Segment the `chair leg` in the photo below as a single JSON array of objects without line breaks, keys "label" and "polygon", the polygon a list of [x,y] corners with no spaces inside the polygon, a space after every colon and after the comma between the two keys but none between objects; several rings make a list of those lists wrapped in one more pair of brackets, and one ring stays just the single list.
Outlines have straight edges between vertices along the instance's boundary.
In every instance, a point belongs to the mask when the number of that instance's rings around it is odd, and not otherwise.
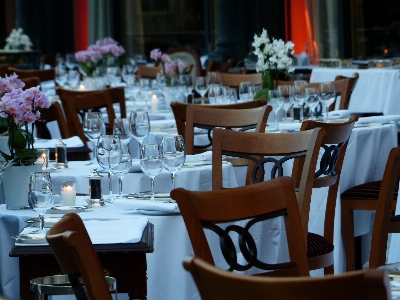
[{"label": "chair leg", "polygon": [[348,201],[342,199],[341,204],[341,227],[343,243],[345,252],[346,264],[346,271],[350,271],[354,270],[355,262],[355,257],[354,234],[354,219],[353,210],[349,210]]}]

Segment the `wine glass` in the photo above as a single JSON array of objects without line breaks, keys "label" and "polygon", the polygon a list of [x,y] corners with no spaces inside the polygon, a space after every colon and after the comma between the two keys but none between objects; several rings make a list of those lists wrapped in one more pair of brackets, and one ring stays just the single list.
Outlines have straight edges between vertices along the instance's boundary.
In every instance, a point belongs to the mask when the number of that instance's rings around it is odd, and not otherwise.
[{"label": "wine glass", "polygon": [[190,74],[186,74],[184,75],[180,75],[179,78],[181,85],[183,88],[183,92],[186,97],[186,102],[188,97],[192,92],[194,84],[192,75]]},{"label": "wine glass", "polygon": [[303,109],[306,96],[305,91],[305,87],[307,86],[301,85],[295,85],[293,88],[293,93],[295,101],[299,107],[300,112],[299,119],[300,122],[303,121],[304,117]]},{"label": "wine glass", "polygon": [[[104,132],[105,130],[105,125],[102,116],[101,112],[86,112],[84,116],[83,123],[83,130],[85,135],[95,146],[97,142],[97,140]],[[96,157],[96,153],[94,153],[94,157]]]},{"label": "wine glass", "polygon": [[219,84],[220,86],[221,82],[221,77],[219,72],[208,72],[207,76],[207,80],[210,85],[213,84]]},{"label": "wine glass", "polygon": [[282,86],[278,86],[278,89],[280,97],[279,96],[278,101],[281,105],[284,111],[285,121],[286,123],[287,121],[287,111],[293,104],[294,99],[293,98],[293,90],[292,86],[288,85],[280,85]]},{"label": "wine glass", "polygon": [[176,171],[180,169],[183,165],[185,161],[184,141],[183,136],[179,135],[177,136],[163,136],[161,143],[162,149],[162,161],[163,167],[171,173],[171,177],[173,189],[175,189],[175,175]]},{"label": "wine glass", "polygon": [[140,166],[144,174],[145,174],[150,178],[151,182],[151,201],[155,201],[154,198],[154,180],[155,176],[159,174],[163,170],[162,155],[162,148],[160,144],[148,144],[146,145],[141,145]]},{"label": "wine glass", "polygon": [[119,185],[119,191],[118,198],[122,198],[122,182],[123,178],[129,171],[132,165],[132,159],[130,155],[129,147],[129,143],[123,143],[122,140],[120,145],[121,147],[122,155],[121,162],[117,165],[116,166],[111,168],[112,173],[118,177]]},{"label": "wine glass", "polygon": [[251,100],[252,97],[250,96],[252,92],[253,83],[251,82],[240,82],[239,85],[239,97],[242,102],[246,102],[250,100]]},{"label": "wine glass", "polygon": [[310,109],[311,119],[312,120],[313,120],[314,112],[319,103],[319,88],[312,87],[309,87],[305,88],[306,95],[306,99],[305,102],[309,108]]},{"label": "wine glass", "polygon": [[28,201],[31,208],[39,214],[40,224],[40,228],[32,233],[46,233],[47,230],[44,227],[44,215],[48,209],[52,206],[54,201],[52,185],[51,177],[49,172],[35,172],[31,173],[29,185],[28,196]]},{"label": "wine glass", "polygon": [[320,83],[319,98],[319,99],[321,103],[325,108],[325,122],[329,122],[328,110],[330,105],[331,105],[335,102],[336,98],[336,94],[334,84],[333,82],[323,82],[325,83]]},{"label": "wine glass", "polygon": [[134,66],[130,65],[123,65],[122,70],[122,78],[128,86],[130,86],[134,84],[135,79]]},{"label": "wine glass", "polygon": [[279,129],[278,125],[277,114],[281,107],[278,100],[279,100],[278,98],[280,97],[279,92],[278,90],[268,90],[268,106],[269,104],[272,108],[272,112],[274,113],[275,121],[275,129],[277,130]]},{"label": "wine glass", "polygon": [[127,118],[118,118],[114,120],[113,130],[113,134],[119,136],[121,143],[124,144],[129,143],[130,140],[132,135],[129,129],[130,128],[129,119]]},{"label": "wine glass", "polygon": [[111,179],[112,173],[112,168],[116,167],[120,163],[122,158],[122,154],[121,143],[119,137],[114,135],[103,135],[98,138],[97,148],[96,151],[96,155],[98,163],[102,168],[108,171],[109,187],[109,196],[106,201],[113,204],[114,199],[112,193],[112,183]]},{"label": "wine glass", "polygon": [[201,98],[205,98],[204,97],[207,92],[209,88],[209,84],[206,77],[205,77],[200,76],[196,78],[195,85],[195,89],[198,94],[200,94]]},{"label": "wine glass", "polygon": [[138,141],[139,145],[139,151],[140,151],[143,140],[149,135],[150,129],[150,124],[149,117],[147,112],[139,111],[135,111],[137,112],[133,112],[130,114],[129,123],[129,129],[133,137]]}]

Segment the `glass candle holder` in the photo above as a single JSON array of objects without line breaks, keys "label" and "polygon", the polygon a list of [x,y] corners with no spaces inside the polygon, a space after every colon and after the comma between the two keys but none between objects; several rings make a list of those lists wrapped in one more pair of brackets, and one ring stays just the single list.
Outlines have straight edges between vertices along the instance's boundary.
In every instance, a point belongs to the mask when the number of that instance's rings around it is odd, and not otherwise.
[{"label": "glass candle holder", "polygon": [[67,206],[74,206],[76,203],[76,182],[74,181],[62,181],[61,184],[61,191],[62,201],[62,205]]},{"label": "glass candle holder", "polygon": [[49,156],[50,154],[49,149],[41,148],[40,149],[36,149],[36,153],[37,151],[40,155],[37,159],[37,163],[41,164],[43,170],[48,169]]},{"label": "glass candle holder", "polygon": [[58,169],[68,168],[67,157],[67,150],[66,146],[68,146],[61,140],[63,139],[59,139],[59,141],[55,146],[55,158],[56,162],[55,167]]}]

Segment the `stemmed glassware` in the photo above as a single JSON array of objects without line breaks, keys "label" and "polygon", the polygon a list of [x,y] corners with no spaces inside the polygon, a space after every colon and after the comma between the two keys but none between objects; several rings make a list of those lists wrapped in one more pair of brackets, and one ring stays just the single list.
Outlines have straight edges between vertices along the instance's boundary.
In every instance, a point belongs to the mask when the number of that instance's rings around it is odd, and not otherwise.
[{"label": "stemmed glassware", "polygon": [[192,92],[194,84],[192,75],[190,74],[186,74],[184,75],[180,75],[179,78],[181,86],[182,86],[183,92],[186,98],[186,102],[188,99],[188,97]]},{"label": "stemmed glassware", "polygon": [[140,167],[144,173],[150,178],[151,182],[151,201],[155,201],[154,196],[154,180],[155,176],[159,174],[163,170],[162,155],[162,146],[159,144],[149,144],[145,145],[141,145]]},{"label": "stemmed glassware", "polygon": [[208,72],[207,76],[207,80],[210,85],[212,84],[216,84],[221,85],[221,77],[219,72]]},{"label": "stemmed glassware", "polygon": [[129,118],[118,118],[114,120],[113,130],[113,134],[119,136],[120,140],[122,144],[126,144],[129,143],[132,136],[130,130],[130,122]]},{"label": "stemmed glassware", "polygon": [[271,105],[272,109],[273,114],[274,112],[275,124],[275,130],[277,130],[279,129],[278,125],[277,114],[281,107],[278,101],[280,97],[279,92],[278,90],[268,90],[268,105]]},{"label": "stemmed glassware", "polygon": [[112,173],[112,168],[116,167],[121,162],[122,158],[122,154],[121,143],[119,137],[114,135],[103,135],[98,138],[97,148],[96,151],[96,155],[98,163],[102,168],[108,171],[109,187],[109,196],[106,201],[113,204],[114,199],[112,193],[112,183],[111,179]]},{"label": "stemmed glassware", "polygon": [[209,88],[209,83],[206,77],[205,77],[199,76],[201,77],[197,77],[195,83],[195,89],[198,94],[200,94],[201,98],[205,98],[204,97],[207,92]]},{"label": "stemmed glassware", "polygon": [[299,107],[299,114],[300,112],[299,120],[300,122],[303,121],[304,117],[304,105],[306,96],[305,91],[305,87],[308,85],[304,85],[302,80],[301,83],[301,84],[296,85],[297,83],[297,81],[295,81],[295,85],[293,88],[293,92],[295,101]]},{"label": "stemmed glassware", "polygon": [[184,141],[183,136],[180,135],[176,136],[164,136],[161,141],[162,151],[162,163],[163,167],[171,173],[171,177],[173,189],[175,189],[175,175],[176,171],[180,169],[183,165],[186,157],[184,149]]},{"label": "stemmed glassware", "polygon": [[325,122],[329,122],[328,110],[330,105],[331,105],[335,102],[336,98],[336,94],[334,84],[333,82],[323,82],[325,83],[320,83],[319,98],[319,99],[321,103],[325,108]]},{"label": "stemmed glassware", "polygon": [[239,97],[242,102],[246,102],[251,100],[253,99],[254,85],[252,82],[240,82],[239,85]]},{"label": "stemmed glassware", "polygon": [[[116,166],[111,168],[111,172],[118,177],[119,185],[119,191],[118,198],[122,198],[122,183],[123,177],[127,174],[130,169],[132,165],[132,159],[130,155],[129,147],[129,143],[124,143],[121,141],[120,145],[122,153],[122,155],[121,162],[117,165]],[[115,146],[118,147],[118,145]]]},{"label": "stemmed glassware", "polygon": [[288,85],[280,85],[282,86],[278,86],[279,95],[278,102],[283,109],[284,110],[285,122],[287,122],[287,113],[288,109],[293,105],[294,98],[293,100],[293,90],[292,86]]},{"label": "stemmed glassware", "polygon": [[52,185],[51,177],[49,172],[35,172],[31,173],[28,193],[28,201],[31,208],[39,214],[40,224],[40,228],[31,233],[39,233],[37,234],[46,233],[47,230],[44,227],[44,215],[48,209],[50,209],[54,201]]},{"label": "stemmed glassware", "polygon": [[139,151],[140,151],[143,140],[149,135],[150,131],[150,124],[149,117],[147,112],[139,111],[135,112],[130,113],[129,125],[129,129],[133,137],[138,141],[139,145]]},{"label": "stemmed glassware", "polygon": [[310,110],[311,120],[313,120],[314,112],[319,103],[319,88],[313,87],[306,87],[305,89],[306,95],[306,99],[305,103],[306,103]]},{"label": "stemmed glassware", "polygon": [[[84,116],[83,123],[83,130],[86,137],[96,145],[98,137],[99,138],[104,132],[105,134],[105,125],[102,116],[101,112],[86,112]],[[94,153],[94,157],[96,157],[96,153]]]},{"label": "stemmed glassware", "polygon": [[133,85],[135,80],[134,66],[130,65],[124,65],[122,68],[122,78],[126,83],[129,86]]}]

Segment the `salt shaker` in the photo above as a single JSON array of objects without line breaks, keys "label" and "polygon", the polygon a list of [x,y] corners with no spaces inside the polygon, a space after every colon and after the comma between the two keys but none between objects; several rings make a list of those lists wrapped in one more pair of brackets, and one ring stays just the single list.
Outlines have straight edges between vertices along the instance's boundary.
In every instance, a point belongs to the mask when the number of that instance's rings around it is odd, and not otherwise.
[{"label": "salt shaker", "polygon": [[61,140],[63,139],[59,139],[59,141],[55,146],[55,157],[56,161],[55,168],[59,169],[68,168],[67,157],[67,150],[66,146],[68,146]]},{"label": "salt shaker", "polygon": [[86,177],[89,178],[89,190],[90,198],[88,204],[90,207],[95,206],[104,206],[104,200],[102,196],[102,190],[101,181],[103,176],[101,175],[97,172],[97,168],[94,168],[92,174]]}]

